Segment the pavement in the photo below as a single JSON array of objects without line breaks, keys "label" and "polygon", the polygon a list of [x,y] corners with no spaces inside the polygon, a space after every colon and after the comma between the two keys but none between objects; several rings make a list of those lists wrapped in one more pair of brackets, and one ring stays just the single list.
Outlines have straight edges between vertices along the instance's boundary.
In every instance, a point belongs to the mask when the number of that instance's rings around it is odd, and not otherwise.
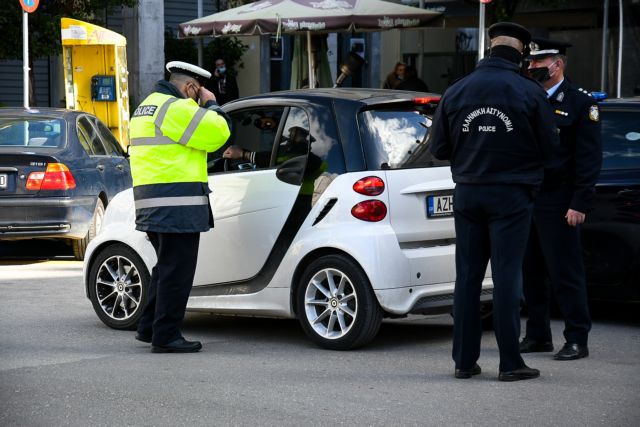
[{"label": "pavement", "polygon": [[[553,361],[550,353],[525,355],[526,363],[543,371],[540,379],[509,383],[497,382],[498,352],[492,331],[484,332],[480,362],[484,373],[469,380],[454,380],[451,353],[452,320],[448,315],[385,321],[375,341],[363,349],[343,353],[315,348],[295,320],[226,317],[188,313],[182,330],[187,338],[202,340],[204,351],[194,354],[151,354],[149,346],[134,340],[133,332],[111,330],[100,322],[83,290],[82,263],[64,256],[52,256],[53,260],[23,259],[0,261],[0,426],[67,426],[108,425],[161,426],[262,425],[285,426],[315,425],[504,426],[640,426],[640,322],[637,307],[619,307],[595,310],[589,358],[570,362]],[[562,323],[557,319],[552,322],[556,348],[562,345]]]}]

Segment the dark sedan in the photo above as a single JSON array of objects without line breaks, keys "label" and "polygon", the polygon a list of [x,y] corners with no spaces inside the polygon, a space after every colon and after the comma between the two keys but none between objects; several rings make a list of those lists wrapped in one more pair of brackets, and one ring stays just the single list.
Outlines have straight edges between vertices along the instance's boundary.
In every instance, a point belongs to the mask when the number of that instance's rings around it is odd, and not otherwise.
[{"label": "dark sedan", "polygon": [[640,98],[608,100],[600,103],[601,109],[603,156],[602,170],[597,184],[594,208],[587,216],[587,222],[583,225],[582,238],[585,264],[590,298],[629,302],[640,302]]},{"label": "dark sedan", "polygon": [[129,164],[124,151],[107,126],[97,118],[84,112],[49,108],[32,110],[1,108],[0,113],[0,240],[12,240],[32,238],[64,238],[72,245],[74,256],[78,259],[83,259],[87,244],[100,229],[105,208],[116,193],[132,186]]}]

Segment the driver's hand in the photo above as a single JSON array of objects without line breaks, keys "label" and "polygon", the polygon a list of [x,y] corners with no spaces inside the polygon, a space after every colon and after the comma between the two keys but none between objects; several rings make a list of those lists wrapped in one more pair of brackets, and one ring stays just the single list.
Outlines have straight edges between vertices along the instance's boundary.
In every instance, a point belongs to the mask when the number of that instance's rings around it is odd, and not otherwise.
[{"label": "driver's hand", "polygon": [[234,159],[242,159],[243,157],[243,149],[240,147],[236,145],[230,145],[223,153],[223,158]]}]

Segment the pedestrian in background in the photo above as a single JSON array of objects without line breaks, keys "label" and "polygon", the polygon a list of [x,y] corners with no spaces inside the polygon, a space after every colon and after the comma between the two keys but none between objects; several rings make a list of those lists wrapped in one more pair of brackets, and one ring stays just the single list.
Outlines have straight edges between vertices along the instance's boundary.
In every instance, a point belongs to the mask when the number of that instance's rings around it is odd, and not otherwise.
[{"label": "pedestrian in background", "polygon": [[230,134],[227,118],[216,102],[215,96],[202,85],[212,75],[201,67],[174,60],[165,66],[170,73],[169,81],[160,81],[152,94],[147,97],[133,113],[130,123],[131,146],[130,150],[134,200],[136,211],[136,229],[146,233],[157,254],[157,264],[153,267],[145,306],[137,328],[136,339],[151,344],[154,353],[197,352],[203,347],[199,341],[186,341],[180,331],[196,268],[200,234],[214,225],[208,194],[207,153],[215,151],[226,142]]},{"label": "pedestrian in background", "polygon": [[456,236],[456,281],[454,293],[454,321],[453,356],[456,378],[469,378],[482,372],[478,362],[481,341],[480,294],[489,259],[492,267],[494,315],[494,328],[500,356],[499,381],[524,380],[539,377],[539,370],[527,367],[519,352],[520,318],[520,303],[522,295],[522,263],[529,231],[534,193],[542,181],[545,162],[550,162],[558,139],[552,113],[545,93],[538,83],[521,75],[520,65],[524,48],[530,41],[530,33],[522,26],[506,22],[492,25],[488,30],[491,48],[489,57],[480,61],[474,71],[448,88],[438,106],[430,133],[430,150],[437,159],[450,160],[453,179],[456,184],[454,195],[454,212]]},{"label": "pedestrian in background", "polygon": [[405,66],[404,78],[394,87],[398,90],[403,90],[425,92],[429,91],[428,87],[424,81],[418,77],[416,69],[412,66]]},{"label": "pedestrian in background", "polygon": [[404,77],[404,73],[406,65],[402,62],[397,62],[392,72],[388,74],[383,84],[383,89],[395,89],[397,85],[401,82]]},{"label": "pedestrian in background", "polygon": [[548,95],[560,134],[560,148],[557,155],[558,161],[554,168],[545,170],[545,178],[539,195],[534,204],[533,222],[523,269],[524,273],[524,294],[528,315],[525,336],[520,345],[521,353],[554,351],[549,316],[550,304],[550,292],[547,277],[565,323],[564,333],[565,345],[553,358],[557,360],[572,360],[588,357],[588,335],[591,323],[587,302],[586,282],[580,243],[580,228],[590,208],[602,162],[601,135],[598,105],[585,91],[574,86],[565,76],[567,43],[548,39],[534,39],[531,47],[529,73],[542,84]]},{"label": "pedestrian in background", "polygon": [[210,90],[215,96],[218,104],[223,105],[239,98],[239,91],[236,79],[229,71],[226,66],[224,59],[218,57],[215,61],[211,79],[206,84],[206,88]]}]

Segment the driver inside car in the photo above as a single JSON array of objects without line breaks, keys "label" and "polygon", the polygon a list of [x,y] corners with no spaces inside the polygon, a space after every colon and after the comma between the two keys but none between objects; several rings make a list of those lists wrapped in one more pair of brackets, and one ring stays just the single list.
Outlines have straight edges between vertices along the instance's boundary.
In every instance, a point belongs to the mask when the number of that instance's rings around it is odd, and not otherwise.
[{"label": "driver inside car", "polygon": [[[282,137],[282,142],[278,150],[278,156],[276,162],[278,165],[294,157],[308,154],[308,138],[310,138],[310,142],[314,142],[316,138],[310,137],[307,130],[299,126],[292,126],[289,130],[289,137]],[[262,168],[269,166],[271,155],[271,151],[251,151],[243,148],[237,145],[230,145],[223,153],[223,158],[238,160],[244,160]]]}]

